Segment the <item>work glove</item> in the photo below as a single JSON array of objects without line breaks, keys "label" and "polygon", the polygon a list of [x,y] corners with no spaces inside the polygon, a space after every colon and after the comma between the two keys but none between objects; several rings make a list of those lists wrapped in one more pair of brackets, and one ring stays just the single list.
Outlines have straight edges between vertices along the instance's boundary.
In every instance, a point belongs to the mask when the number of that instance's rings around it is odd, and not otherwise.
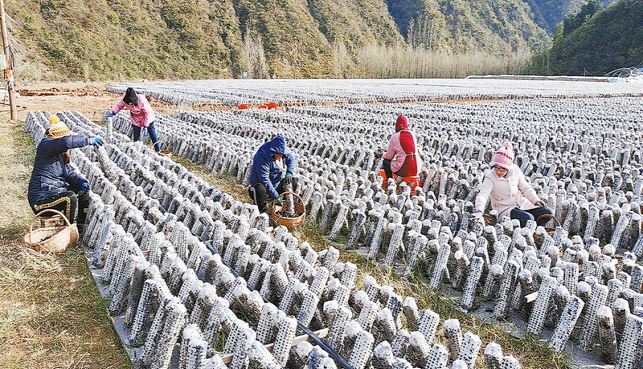
[{"label": "work glove", "polygon": [[470,221],[474,223],[479,223],[483,225],[483,227],[486,223],[484,219],[483,213],[480,211],[476,210],[472,215],[472,217]]},{"label": "work glove", "polygon": [[541,200],[540,200],[536,202],[535,205],[542,208],[546,209],[547,207],[546,203],[545,203]]},{"label": "work glove", "polygon": [[103,142],[102,138],[98,137],[96,137],[91,140],[91,144],[96,147],[102,146],[104,142]]},{"label": "work glove", "polygon": [[84,182],[81,186],[81,190],[84,192],[88,192],[90,188],[90,184],[88,182]]},{"label": "work glove", "polygon": [[106,116],[106,118],[110,118],[115,116],[115,113],[111,112]]},{"label": "work glove", "polygon": [[282,203],[282,199],[281,197],[279,198],[275,201],[275,205],[276,205],[280,206]]},{"label": "work glove", "polygon": [[287,172],[284,179],[284,184],[286,185],[290,185],[292,183],[293,175],[291,172]]}]

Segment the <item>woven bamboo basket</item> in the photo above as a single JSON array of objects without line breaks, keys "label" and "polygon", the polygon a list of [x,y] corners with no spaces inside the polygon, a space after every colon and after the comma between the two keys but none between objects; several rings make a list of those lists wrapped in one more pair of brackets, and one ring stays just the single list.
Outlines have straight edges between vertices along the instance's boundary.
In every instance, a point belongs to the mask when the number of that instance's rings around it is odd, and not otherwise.
[{"label": "woven bamboo basket", "polygon": [[[548,218],[553,220],[555,224],[555,227],[544,227],[548,234],[551,236],[555,233],[556,228],[560,226],[560,223],[556,217],[552,215],[546,214],[544,214],[539,217],[536,221],[540,221],[540,220]],[[483,214],[485,225],[489,225],[492,223],[492,219],[491,215],[487,214]],[[569,232],[565,230],[563,234],[566,238]]]},{"label": "woven bamboo basket", "polygon": [[[29,231],[24,237],[24,242],[37,251],[43,252],[58,253],[64,252],[69,246],[75,244],[80,239],[76,223],[70,224],[69,220],[60,212],[54,209],[45,209],[37,214],[33,219],[30,226]],[[56,226],[33,229],[34,222],[45,213],[53,213],[61,217],[65,222],[65,226]]]},{"label": "woven bamboo basket", "polygon": [[[270,216],[274,223],[278,226],[283,225],[290,229],[294,226],[300,224],[304,222],[306,216],[306,212],[305,207],[302,200],[300,196],[293,192],[283,192],[275,201],[275,202],[270,210]],[[293,218],[289,217],[284,217],[278,214],[283,211],[284,205],[276,205],[277,200],[280,199],[290,194],[295,198],[294,203],[295,213],[301,214],[298,216]]]},{"label": "woven bamboo basket", "polygon": [[[554,234],[557,227],[561,226],[560,222],[558,220],[555,216],[547,214],[545,214],[540,216],[537,220],[538,221],[549,218],[553,220],[555,224],[555,227],[544,227],[548,234],[551,236]],[[563,235],[566,237],[568,235],[568,231],[564,230]]]},{"label": "woven bamboo basket", "polygon": [[160,145],[161,150],[157,152],[158,155],[168,157],[168,158],[172,156],[172,152],[169,150],[168,146],[165,142],[161,141],[157,141],[155,145]]}]

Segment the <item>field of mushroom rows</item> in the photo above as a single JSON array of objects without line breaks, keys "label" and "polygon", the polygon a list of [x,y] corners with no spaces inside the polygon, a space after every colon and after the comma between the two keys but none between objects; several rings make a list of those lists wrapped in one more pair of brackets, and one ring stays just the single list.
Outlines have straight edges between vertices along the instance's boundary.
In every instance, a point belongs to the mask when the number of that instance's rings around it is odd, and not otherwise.
[{"label": "field of mushroom rows", "polygon": [[[252,204],[240,202],[166,156],[159,156],[146,145],[131,142],[128,112],[122,111],[103,128],[76,112],[58,112],[58,116],[77,134],[103,137],[109,143],[98,149],[88,147],[71,152],[74,162],[91,183],[90,223],[83,240],[99,285],[111,301],[109,313],[121,328],[122,339],[138,366],[157,368],[416,368],[521,368],[521,363],[507,348],[483,339],[458,319],[443,319],[429,306],[419,306],[417,296],[404,295],[370,276],[358,278],[358,264],[338,261],[342,253],[357,252],[410,280],[450,294],[458,309],[492,324],[513,323],[514,335],[539,335],[556,352],[580,350],[595,364],[612,364],[621,369],[643,367],[643,235],[641,214],[643,185],[643,103],[640,83],[479,80],[292,80],[216,80],[111,85],[108,90],[121,94],[129,85],[155,99],[187,107],[171,116],[157,114],[156,129],[172,155],[184,157],[213,173],[231,176],[246,186],[254,154],[260,145],[280,133],[298,161],[296,191],[306,209],[306,220],[333,245],[321,250],[296,238],[285,226],[276,226]],[[523,228],[508,218],[500,219],[488,204],[485,224],[472,217],[474,200],[493,154],[505,140],[514,144],[516,163],[559,221],[540,228],[532,221]],[[391,183],[383,190],[379,169],[398,114],[407,115],[425,163],[415,191],[406,183]],[[36,143],[43,137],[49,112],[31,112],[26,124]],[[219,105],[228,111],[194,111],[200,104]],[[272,101],[278,109],[264,109]]]}]

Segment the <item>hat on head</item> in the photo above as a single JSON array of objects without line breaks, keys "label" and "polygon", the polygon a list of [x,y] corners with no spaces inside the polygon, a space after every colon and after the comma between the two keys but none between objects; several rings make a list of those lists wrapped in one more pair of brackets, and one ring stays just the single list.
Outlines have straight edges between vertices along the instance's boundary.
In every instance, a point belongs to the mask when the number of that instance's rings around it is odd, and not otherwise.
[{"label": "hat on head", "polygon": [[505,142],[499,149],[493,157],[491,164],[492,167],[496,166],[508,169],[513,165],[514,159],[514,153],[512,145],[510,142]]},{"label": "hat on head", "polygon": [[401,130],[408,130],[408,118],[403,115],[399,115],[396,121],[396,132],[398,132]]},{"label": "hat on head", "polygon": [[51,139],[55,139],[63,137],[70,136],[71,133],[66,125],[62,122],[60,120],[57,116],[51,115],[49,118],[50,125],[46,133],[47,137]]}]

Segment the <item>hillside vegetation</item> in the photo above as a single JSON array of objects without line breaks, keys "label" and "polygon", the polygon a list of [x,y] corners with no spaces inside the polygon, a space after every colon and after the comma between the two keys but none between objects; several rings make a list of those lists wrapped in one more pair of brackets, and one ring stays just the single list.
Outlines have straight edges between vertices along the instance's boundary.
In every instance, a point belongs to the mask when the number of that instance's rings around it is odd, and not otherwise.
[{"label": "hillside vegetation", "polygon": [[510,53],[519,50],[540,50],[549,42],[545,31],[535,23],[531,16],[529,6],[523,1],[513,0],[389,0],[389,8],[407,41],[414,46],[422,46],[429,49],[463,53],[483,50],[498,54]]},{"label": "hillside vegetation", "polygon": [[558,75],[603,75],[619,68],[640,65],[643,61],[643,4],[643,0],[620,0],[607,8],[594,13],[585,7],[576,15],[569,18],[558,28],[551,50],[535,59],[535,73]]},{"label": "hillside vegetation", "polygon": [[[141,0],[137,1],[109,0],[4,0],[9,22],[10,41],[15,54],[17,75],[24,80],[97,80],[146,78],[151,79],[240,78],[245,71],[251,78],[343,78],[367,76],[372,68],[373,49],[385,55],[404,53],[406,59],[451,57],[455,55],[474,55],[467,65],[483,63],[491,70],[503,66],[503,73],[516,66],[510,63],[549,47],[550,39],[545,30],[536,24],[527,3],[520,0],[305,0]],[[467,71],[439,73],[434,70],[432,76],[451,74],[461,75]],[[407,70],[386,75],[418,75]],[[398,67],[389,65],[377,68],[387,70]],[[430,68],[411,67],[418,70]]]},{"label": "hillside vegetation", "polygon": [[[553,36],[555,32],[556,27],[567,18],[576,14],[581,10],[582,6],[588,3],[588,0],[526,0],[532,11],[533,18],[537,24],[547,30],[548,33]],[[616,0],[600,0],[599,2],[602,8],[605,8]]]}]

